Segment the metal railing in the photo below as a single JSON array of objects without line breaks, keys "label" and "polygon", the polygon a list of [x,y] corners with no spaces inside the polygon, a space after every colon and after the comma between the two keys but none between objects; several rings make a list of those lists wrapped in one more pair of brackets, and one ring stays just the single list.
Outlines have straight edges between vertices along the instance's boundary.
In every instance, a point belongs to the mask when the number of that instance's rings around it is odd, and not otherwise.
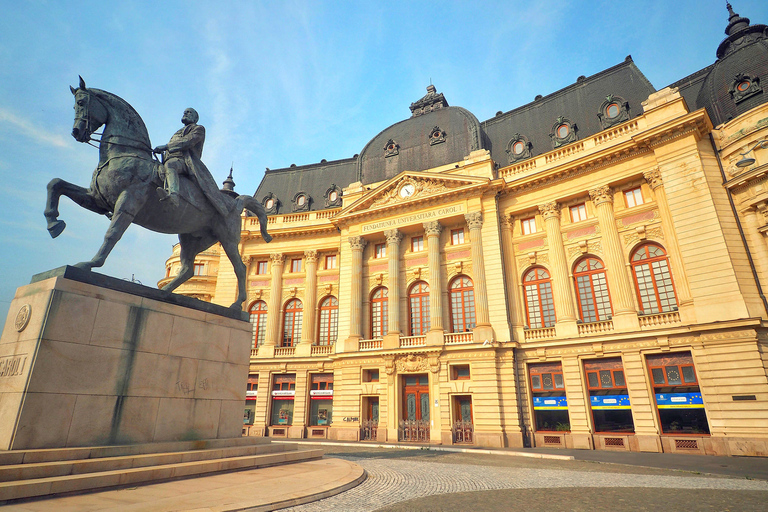
[{"label": "metal railing", "polygon": [[454,443],[473,443],[473,432],[474,430],[473,423],[468,421],[455,421],[452,426],[452,430],[453,440]]},{"label": "metal railing", "polygon": [[430,439],[430,422],[427,420],[401,420],[399,423],[398,433],[399,441],[410,442],[428,442]]},{"label": "metal railing", "polygon": [[360,437],[361,441],[378,441],[378,420],[363,420],[361,424]]}]

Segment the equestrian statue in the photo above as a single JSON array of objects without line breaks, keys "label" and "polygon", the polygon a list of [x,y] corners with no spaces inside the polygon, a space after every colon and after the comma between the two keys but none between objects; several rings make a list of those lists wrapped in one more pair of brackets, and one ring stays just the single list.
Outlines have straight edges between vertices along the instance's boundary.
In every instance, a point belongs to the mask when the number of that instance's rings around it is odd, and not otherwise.
[{"label": "equestrian statue", "polygon": [[[185,126],[173,135],[168,144],[152,149],[144,121],[127,102],[112,93],[87,87],[80,76],[79,88],[70,88],[75,98],[75,117],[72,135],[78,142],[89,143],[92,139],[99,142],[99,162],[93,174],[89,189],[56,178],[49,183],[45,215],[48,231],[54,239],[64,230],[66,223],[58,218],[59,198],[64,195],[82,207],[99,214],[105,214],[111,221],[103,242],[93,259],[74,265],[86,271],[102,265],[131,222],[160,233],[175,233],[179,235],[181,268],[177,276],[163,287],[164,291],[170,292],[193,276],[195,256],[219,241],[233,266],[238,282],[238,299],[229,307],[241,309],[246,297],[246,269],[238,250],[241,232],[241,213],[245,208],[258,217],[262,238],[268,243],[272,238],[267,231],[267,216],[263,205],[249,195],[231,196],[218,190],[210,173],[200,159],[206,130],[197,123],[199,114],[193,109],[186,109],[181,121]],[[103,126],[100,139],[93,139],[91,135]],[[161,163],[154,153],[162,153],[165,158]]]}]

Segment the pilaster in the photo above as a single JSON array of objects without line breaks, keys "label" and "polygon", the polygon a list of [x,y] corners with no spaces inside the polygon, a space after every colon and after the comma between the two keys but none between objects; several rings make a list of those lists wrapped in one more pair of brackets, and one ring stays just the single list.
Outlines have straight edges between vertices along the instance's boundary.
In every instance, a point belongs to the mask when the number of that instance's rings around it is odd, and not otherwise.
[{"label": "pilaster", "polygon": [[[267,317],[267,330],[264,343],[264,347],[277,347],[279,343],[280,316],[282,293],[282,278],[285,256],[280,253],[272,253],[270,257],[271,275],[270,294]],[[261,357],[261,348],[259,354]],[[272,354],[275,351],[271,350]]]},{"label": "pilaster", "polygon": [[494,333],[490,323],[487,288],[485,273],[485,264],[483,252],[481,231],[483,223],[482,212],[476,211],[465,214],[465,218],[470,232],[470,248],[474,281],[474,289],[476,313],[476,326],[473,330],[473,338],[475,342],[494,341]]},{"label": "pilaster", "polygon": [[444,331],[442,311],[443,311],[443,301],[440,256],[440,234],[443,228],[437,220],[422,224],[427,238],[428,261],[430,281],[429,285],[430,293],[430,330],[427,335],[429,341],[436,343],[438,337],[442,342],[442,335]]},{"label": "pilaster", "polygon": [[300,356],[306,355],[309,356],[311,352],[311,345],[316,341],[316,331],[317,322],[316,318],[317,312],[317,272],[318,250],[306,250],[304,254],[305,271],[306,275],[305,280],[305,292],[304,311],[302,319],[302,337],[299,344],[296,349],[296,354]]},{"label": "pilaster", "polygon": [[350,335],[344,342],[344,346],[340,348],[345,352],[357,351],[359,346],[359,342],[362,338],[362,298],[363,250],[367,242],[362,236],[355,236],[348,239],[352,252],[351,264],[352,268],[352,275],[350,295],[350,325],[349,329]]}]

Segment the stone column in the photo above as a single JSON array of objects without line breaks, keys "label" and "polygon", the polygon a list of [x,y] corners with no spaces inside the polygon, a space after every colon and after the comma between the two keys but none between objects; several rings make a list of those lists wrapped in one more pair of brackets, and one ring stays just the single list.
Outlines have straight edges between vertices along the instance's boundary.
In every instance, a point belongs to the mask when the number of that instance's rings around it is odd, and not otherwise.
[{"label": "stone column", "polygon": [[279,345],[280,314],[282,298],[282,278],[285,256],[280,253],[274,253],[270,255],[271,273],[270,293],[267,316],[266,336],[263,347],[259,351],[258,357],[274,357],[274,347]]},{"label": "stone column", "polygon": [[350,313],[349,336],[345,341],[344,347],[344,351],[357,351],[359,346],[358,344],[362,337],[362,320],[363,254],[363,250],[367,242],[363,237],[357,236],[347,238],[352,250],[351,265],[351,270],[352,274],[350,296]]},{"label": "stone column", "polygon": [[758,215],[758,209],[750,205],[747,209],[742,210],[744,217],[745,232],[751,243],[753,258],[761,275],[761,284],[765,287],[768,282],[768,240],[763,233],[760,232],[761,220],[762,215]]},{"label": "stone column", "polygon": [[440,237],[443,227],[438,221],[431,221],[423,224],[424,229],[427,240],[428,257],[430,301],[430,329],[426,336],[427,345],[434,345],[439,346],[443,344],[443,335],[444,331],[443,320],[443,303],[440,255]]},{"label": "stone column", "polygon": [[674,282],[680,312],[682,320],[686,319],[691,321],[695,321],[692,296],[685,270],[680,254],[676,231],[673,223],[659,167],[655,167],[643,173],[644,178],[654,192],[660,216],[665,237],[668,243],[665,249],[671,263]]},{"label": "stone column", "polygon": [[544,220],[547,241],[551,260],[550,267],[553,283],[553,294],[557,321],[555,325],[557,337],[574,337],[578,335],[573,297],[570,284],[568,262],[565,254],[560,225],[560,205],[555,201],[537,206]]},{"label": "stone column", "polygon": [[399,267],[399,251],[400,243],[403,238],[403,234],[396,229],[383,231],[387,239],[388,271],[389,276],[388,283],[388,317],[387,334],[391,336],[395,336],[399,337],[401,333],[400,318],[400,296]]},{"label": "stone column", "polygon": [[613,207],[613,190],[607,186],[601,186],[588,191],[595,206],[603,241],[605,242],[606,277],[608,282],[612,305],[614,329],[619,330],[639,329],[639,322],[637,318],[637,308],[635,304],[634,287],[627,273],[627,267],[616,223]]},{"label": "stone column", "polygon": [[475,303],[476,315],[476,326],[473,330],[473,337],[475,342],[494,341],[494,334],[490,322],[487,290],[481,232],[483,221],[482,212],[478,211],[464,214],[469,229]]},{"label": "stone column", "polygon": [[317,323],[316,319],[317,307],[317,272],[318,250],[308,250],[304,252],[304,259],[306,276],[305,279],[305,295],[304,308],[302,320],[302,336],[299,344],[296,350],[296,355],[310,355],[311,351],[311,346],[316,342],[316,329]]}]

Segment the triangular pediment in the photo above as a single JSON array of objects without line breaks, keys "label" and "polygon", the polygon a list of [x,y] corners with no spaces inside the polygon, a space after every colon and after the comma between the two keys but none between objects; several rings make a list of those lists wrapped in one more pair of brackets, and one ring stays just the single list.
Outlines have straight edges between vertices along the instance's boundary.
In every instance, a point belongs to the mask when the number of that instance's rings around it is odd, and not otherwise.
[{"label": "triangular pediment", "polygon": [[472,188],[487,186],[491,180],[487,178],[451,175],[439,173],[413,172],[406,171],[390,179],[357,200],[339,213],[336,217],[338,219],[354,215],[363,212],[370,212],[383,210],[398,206],[404,206],[410,203],[418,203],[427,198],[434,199],[444,195],[454,195]]}]

